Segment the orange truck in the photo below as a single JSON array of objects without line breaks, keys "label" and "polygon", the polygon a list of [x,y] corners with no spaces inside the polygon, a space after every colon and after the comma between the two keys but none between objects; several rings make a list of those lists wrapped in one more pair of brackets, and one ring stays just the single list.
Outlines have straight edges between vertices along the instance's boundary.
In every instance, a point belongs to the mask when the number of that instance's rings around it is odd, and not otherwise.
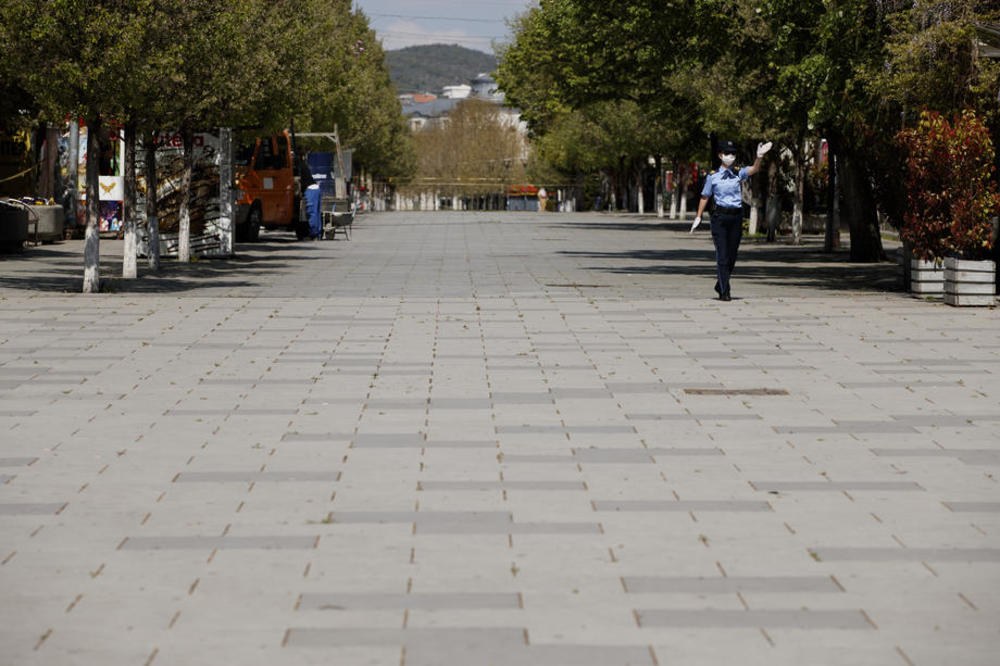
[{"label": "orange truck", "polygon": [[268,230],[285,229],[295,232],[300,240],[309,234],[308,224],[300,207],[301,191],[293,136],[288,130],[276,135],[259,137],[237,150],[235,156],[235,179],[238,199],[236,214],[236,241],[257,242],[261,226]]}]

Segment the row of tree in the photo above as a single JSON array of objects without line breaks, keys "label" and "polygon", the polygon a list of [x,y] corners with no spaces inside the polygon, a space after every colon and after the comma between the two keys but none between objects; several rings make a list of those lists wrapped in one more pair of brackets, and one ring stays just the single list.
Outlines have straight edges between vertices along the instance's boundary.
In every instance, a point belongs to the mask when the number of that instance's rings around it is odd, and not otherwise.
[{"label": "row of tree", "polygon": [[[252,127],[263,133],[283,128],[294,120],[299,128],[329,131],[337,124],[344,142],[355,147],[355,158],[370,171],[386,178],[405,178],[412,174],[416,157],[385,66],[383,51],[364,15],[351,9],[351,0],[4,0],[0,5],[0,115],[6,130],[36,123],[63,123],[67,117],[84,119],[88,126],[88,155],[96,155],[102,127],[110,124],[122,131],[125,148],[124,278],[136,277],[135,149],[140,141],[147,151],[147,182],[155,185],[155,136],[162,131],[179,131],[183,139],[186,165],[181,194],[180,261],[189,259],[189,192],[195,130],[219,127]],[[97,159],[87,160],[87,218],[83,292],[99,291],[98,180]],[[151,236],[156,234],[155,211],[147,207]],[[158,243],[151,242],[151,261],[156,268]]]},{"label": "row of tree", "polygon": [[1000,18],[1000,8],[991,0],[760,0],[746,4],[717,0],[542,0],[512,23],[513,39],[503,50],[497,79],[509,102],[521,108],[541,157],[568,176],[601,170],[619,176],[643,169],[649,156],[679,165],[709,156],[711,139],[733,137],[751,146],[759,139],[774,139],[782,149],[772,151],[768,189],[774,198],[781,175],[779,161],[785,155],[785,173],[794,184],[795,222],[800,224],[809,163],[821,138],[828,142],[843,195],[839,197],[851,234],[851,257],[856,260],[883,259],[878,214],[898,229],[902,221],[905,195],[899,175],[906,155],[894,138],[901,129],[916,122],[923,108],[950,113],[971,107],[984,119],[998,138],[1000,65],[978,55],[977,27]]},{"label": "row of tree", "polygon": [[434,122],[413,134],[418,156],[418,167],[414,181],[402,190],[405,195],[412,196],[425,191],[433,191],[435,196],[476,201],[491,198],[501,200],[509,184],[525,183],[525,168],[528,156],[528,147],[513,118],[504,116],[502,108],[492,101],[470,98],[459,102],[443,122]]}]

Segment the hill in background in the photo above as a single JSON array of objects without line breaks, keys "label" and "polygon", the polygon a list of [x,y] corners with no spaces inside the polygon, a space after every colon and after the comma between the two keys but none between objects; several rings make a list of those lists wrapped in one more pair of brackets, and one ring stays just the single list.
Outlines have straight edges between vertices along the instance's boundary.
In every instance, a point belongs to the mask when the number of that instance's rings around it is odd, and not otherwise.
[{"label": "hill in background", "polygon": [[491,73],[497,68],[497,59],[490,54],[456,45],[435,44],[407,47],[402,49],[386,51],[386,59],[390,72],[390,77],[396,85],[399,93],[428,92],[438,93],[445,85],[466,84],[479,73]]}]

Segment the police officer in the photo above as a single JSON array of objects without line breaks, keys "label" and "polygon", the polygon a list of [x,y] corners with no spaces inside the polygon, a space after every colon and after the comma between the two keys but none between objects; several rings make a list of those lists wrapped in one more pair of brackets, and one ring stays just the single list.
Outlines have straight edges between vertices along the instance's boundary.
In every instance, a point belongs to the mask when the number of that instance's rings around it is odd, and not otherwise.
[{"label": "police officer", "polygon": [[742,210],[741,182],[759,171],[761,159],[771,148],[771,142],[758,144],[757,157],[752,166],[733,171],[737,149],[733,141],[723,141],[719,144],[721,168],[707,177],[702,192],[697,214],[691,229],[692,234],[700,223],[705,208],[710,197],[715,197],[715,209],[711,219],[711,231],[716,251],[717,277],[715,289],[721,301],[731,301],[730,276],[734,267],[741,238],[743,217]]}]

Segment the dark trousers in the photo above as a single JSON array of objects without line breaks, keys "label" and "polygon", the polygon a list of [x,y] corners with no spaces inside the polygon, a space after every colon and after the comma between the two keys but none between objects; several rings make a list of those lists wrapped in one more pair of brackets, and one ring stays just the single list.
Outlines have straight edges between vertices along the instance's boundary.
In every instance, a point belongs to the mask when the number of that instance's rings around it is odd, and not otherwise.
[{"label": "dark trousers", "polygon": [[738,250],[742,235],[742,211],[733,212],[717,210],[713,215],[711,221],[711,231],[716,250],[718,289],[721,295],[728,295],[730,291],[730,277],[735,265]]}]

